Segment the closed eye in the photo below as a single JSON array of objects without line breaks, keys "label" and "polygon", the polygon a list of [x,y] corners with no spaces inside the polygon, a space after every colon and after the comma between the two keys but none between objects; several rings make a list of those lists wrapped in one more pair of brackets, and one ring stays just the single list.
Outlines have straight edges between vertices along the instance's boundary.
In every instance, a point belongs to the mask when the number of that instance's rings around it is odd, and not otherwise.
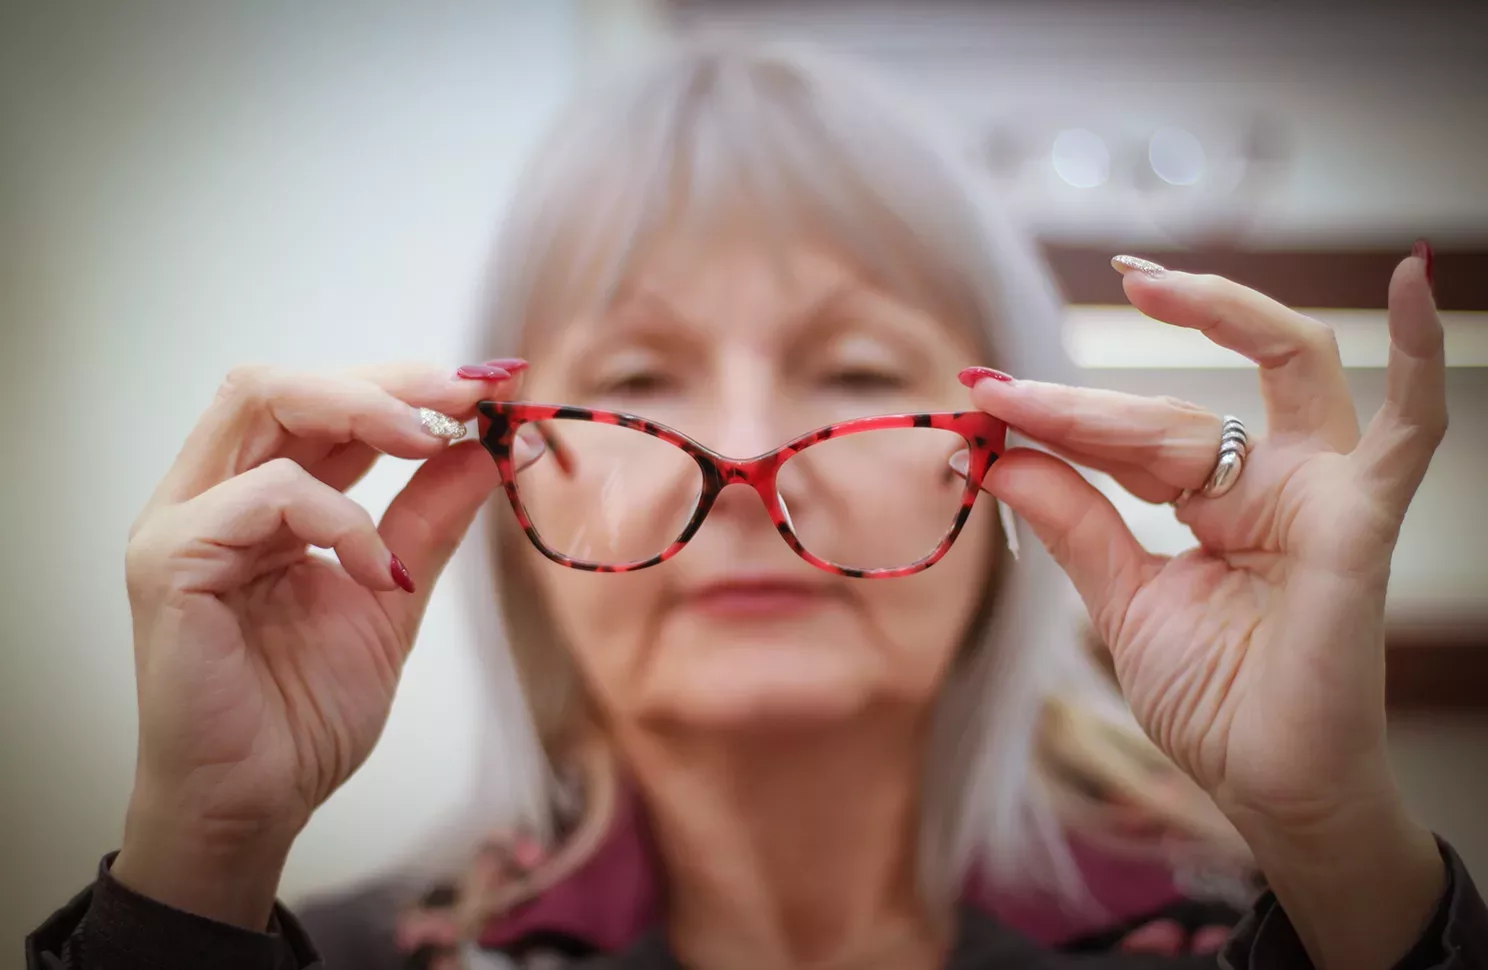
[{"label": "closed eye", "polygon": [[905,381],[899,375],[886,371],[864,368],[855,368],[836,371],[827,375],[826,381],[830,386],[848,391],[861,392],[896,390],[905,386]]},{"label": "closed eye", "polygon": [[675,389],[676,382],[667,375],[657,372],[641,372],[602,381],[598,390],[605,396],[630,397],[652,395]]}]

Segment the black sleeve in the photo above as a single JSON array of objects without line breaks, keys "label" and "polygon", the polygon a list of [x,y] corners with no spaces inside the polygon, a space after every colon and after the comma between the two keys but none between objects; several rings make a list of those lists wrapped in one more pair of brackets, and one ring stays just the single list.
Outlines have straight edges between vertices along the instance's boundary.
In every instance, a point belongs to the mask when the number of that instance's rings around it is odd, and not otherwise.
[{"label": "black sleeve", "polygon": [[324,965],[300,925],[288,911],[277,905],[266,932],[256,932],[181,911],[134,892],[113,879],[108,870],[113,854],[102,860],[97,881],[52,916],[26,939],[27,970],[236,970],[324,970]]},{"label": "black sleeve", "polygon": [[[1438,840],[1448,874],[1447,888],[1430,923],[1411,951],[1396,964],[1394,970],[1485,970],[1488,966],[1488,908],[1454,849]],[[1273,893],[1266,893],[1239,925],[1221,955],[1221,966],[1238,970],[1310,970],[1313,966],[1286,915]]]}]

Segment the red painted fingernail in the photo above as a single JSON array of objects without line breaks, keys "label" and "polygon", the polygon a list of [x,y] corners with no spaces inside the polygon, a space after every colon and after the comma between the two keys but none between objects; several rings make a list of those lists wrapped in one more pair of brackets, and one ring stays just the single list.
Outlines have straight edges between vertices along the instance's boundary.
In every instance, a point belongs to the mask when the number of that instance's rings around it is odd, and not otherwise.
[{"label": "red painted fingernail", "polygon": [[1005,383],[1014,383],[1016,379],[1005,373],[991,368],[980,366],[973,366],[962,370],[958,375],[959,381],[968,388],[975,387],[977,383],[985,379],[990,379]]},{"label": "red painted fingernail", "polygon": [[496,381],[509,379],[512,373],[504,368],[483,364],[462,366],[456,371],[456,376],[462,379]]},{"label": "red painted fingernail", "polygon": [[498,358],[485,361],[484,366],[505,370],[510,374],[515,374],[527,369],[530,365],[527,360],[519,358]]},{"label": "red painted fingernail", "polygon": [[1198,954],[1214,953],[1220,950],[1228,941],[1231,934],[1230,928],[1220,925],[1210,925],[1197,930],[1190,939],[1190,947],[1192,952]]},{"label": "red painted fingernail", "polygon": [[1434,254],[1428,241],[1423,238],[1415,241],[1412,250],[1412,255],[1423,260],[1425,275],[1429,285],[1434,288]]},{"label": "red painted fingernail", "polygon": [[528,870],[536,868],[543,860],[545,854],[542,846],[533,839],[526,837],[518,839],[512,849],[512,859],[522,868]]},{"label": "red painted fingernail", "polygon": [[392,577],[396,584],[406,592],[411,593],[415,591],[414,584],[406,567],[395,554],[391,556],[390,571]]}]

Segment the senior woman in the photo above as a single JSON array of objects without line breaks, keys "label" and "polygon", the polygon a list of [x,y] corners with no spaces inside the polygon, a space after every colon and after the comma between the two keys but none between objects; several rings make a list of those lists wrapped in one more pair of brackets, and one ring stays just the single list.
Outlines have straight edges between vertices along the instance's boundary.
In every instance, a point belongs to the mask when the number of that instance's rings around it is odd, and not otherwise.
[{"label": "senior woman", "polygon": [[[91,886],[28,941],[32,967],[321,967],[313,937],[274,900],[283,861],[312,813],[368,756],[384,723],[432,586],[490,496],[494,581],[527,703],[505,705],[500,767],[525,797],[509,822],[532,833],[513,853],[530,871],[517,891],[499,875],[507,860],[472,847],[447,951],[422,948],[408,966],[493,966],[514,898],[535,904],[594,865],[618,830],[658,872],[653,899],[633,880],[588,882],[596,967],[652,968],[1181,966],[1215,957],[1070,956],[1035,941],[983,900],[1039,890],[1090,902],[1080,846],[1103,834],[1077,793],[1094,785],[1140,802],[1142,749],[1119,739],[1126,712],[1059,618],[1055,561],[1081,594],[1136,723],[1228,820],[1213,826],[1200,808],[1168,810],[1167,827],[1213,846],[1235,833],[1267,884],[1218,956],[1226,967],[1418,968],[1488,966],[1488,913],[1456,856],[1407,813],[1384,757],[1382,606],[1397,529],[1445,427],[1442,334],[1431,297],[1429,248],[1402,261],[1390,283],[1388,400],[1362,433],[1329,330],[1235,283],[1117,257],[1128,298],[1149,316],[1195,330],[1257,362],[1267,409],[1264,441],[1194,405],[1056,383],[1058,299],[1027,243],[1004,226],[955,157],[880,90],[845,67],[799,51],[689,49],[582,102],[564,121],[521,187],[500,248],[486,348],[525,355],[449,371],[410,364],[318,376],[249,369],[233,372],[137,522],[127,550],[141,717],[138,770],[122,846]],[[1143,500],[1172,504],[1199,544],[1172,559],[1149,554],[1075,464],[1105,472]],[[342,493],[383,453],[425,461],[378,524]],[[1052,555],[1011,556],[995,503],[1014,511]],[[377,953],[340,943],[342,966],[396,965]],[[1007,447],[1007,427],[1045,448]],[[609,926],[642,913],[633,939]],[[482,441],[455,443],[478,418]]]}]

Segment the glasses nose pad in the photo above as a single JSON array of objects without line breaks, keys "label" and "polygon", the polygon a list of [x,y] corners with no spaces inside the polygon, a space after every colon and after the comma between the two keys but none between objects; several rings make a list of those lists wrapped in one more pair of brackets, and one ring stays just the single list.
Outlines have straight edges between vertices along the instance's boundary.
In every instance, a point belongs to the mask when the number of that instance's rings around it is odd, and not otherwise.
[{"label": "glasses nose pad", "polygon": [[513,439],[511,458],[515,474],[528,469],[546,454],[547,450],[546,440],[540,429],[535,424],[526,424],[519,429]]},{"label": "glasses nose pad", "polygon": [[786,525],[794,535],[795,529],[786,499],[783,493],[778,494],[780,508]]},{"label": "glasses nose pad", "polygon": [[949,470],[964,481],[969,477],[969,462],[970,458],[969,449],[962,448],[952,454],[947,461]]}]

